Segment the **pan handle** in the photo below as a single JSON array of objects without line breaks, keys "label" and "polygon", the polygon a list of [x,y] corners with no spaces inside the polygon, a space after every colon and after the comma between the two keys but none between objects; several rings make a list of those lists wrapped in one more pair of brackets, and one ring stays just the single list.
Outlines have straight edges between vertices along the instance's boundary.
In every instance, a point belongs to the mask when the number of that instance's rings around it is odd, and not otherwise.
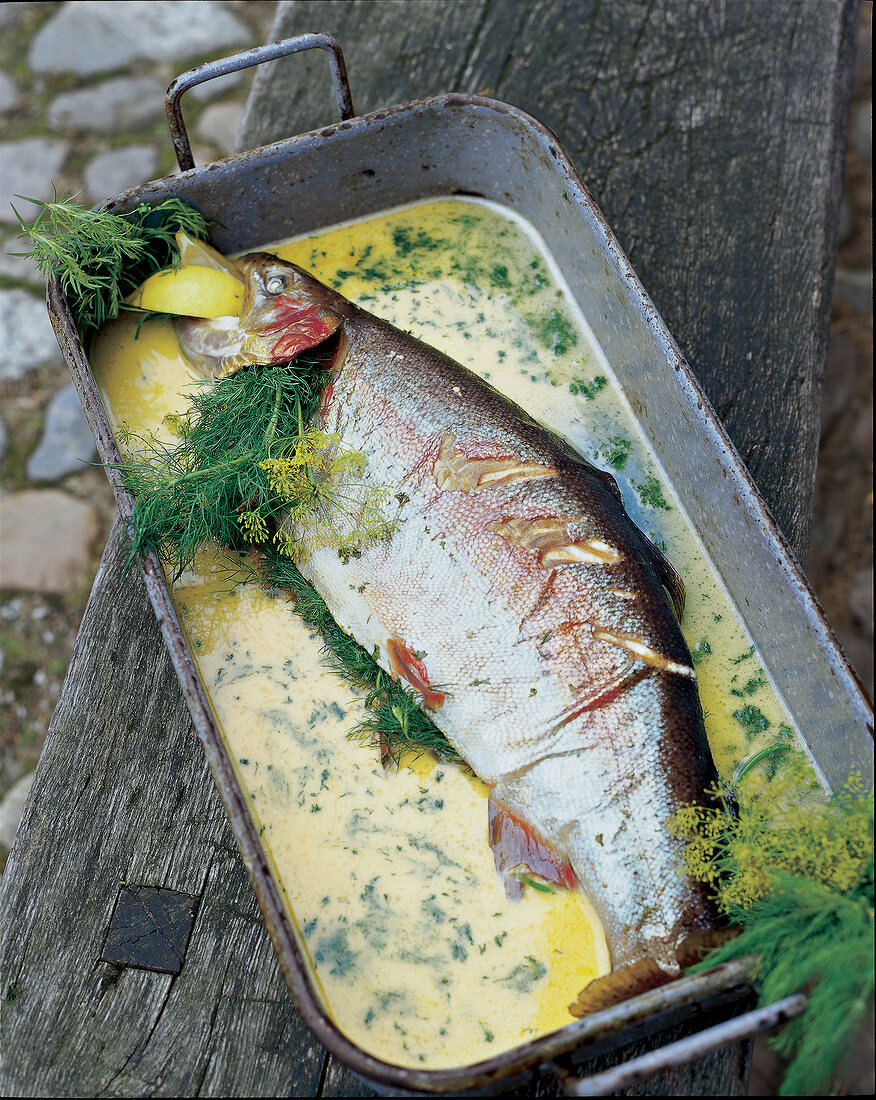
[{"label": "pan handle", "polygon": [[180,75],[169,85],[165,97],[165,106],[168,124],[179,167],[183,172],[194,167],[190,144],[180,105],[180,99],[183,93],[192,87],[223,75],[284,57],[291,54],[315,48],[323,49],[328,55],[337,108],[342,121],[355,116],[345,62],[337,39],[325,34],[311,33],[283,40],[201,65]]},{"label": "pan handle", "polygon": [[761,1032],[771,1030],[804,1012],[808,1003],[806,996],[799,993],[769,1005],[754,1010],[630,1060],[620,1065],[587,1077],[577,1077],[554,1063],[553,1069],[559,1078],[565,1095],[576,1097],[601,1096],[609,1095],[638,1084],[659,1072],[691,1062],[728,1044],[741,1041]]}]

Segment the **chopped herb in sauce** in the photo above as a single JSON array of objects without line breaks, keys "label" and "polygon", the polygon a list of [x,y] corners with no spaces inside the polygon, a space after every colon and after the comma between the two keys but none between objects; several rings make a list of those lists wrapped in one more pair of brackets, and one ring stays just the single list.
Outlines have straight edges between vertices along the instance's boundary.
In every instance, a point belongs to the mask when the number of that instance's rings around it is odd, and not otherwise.
[{"label": "chopped herb in sauce", "polygon": [[524,960],[515,967],[505,976],[496,980],[500,982],[509,984],[515,991],[521,994],[528,993],[536,983],[546,976],[548,967],[531,955],[527,955]]},{"label": "chopped herb in sauce", "polygon": [[703,639],[692,648],[691,655],[694,665],[698,665],[708,657],[712,652],[711,646],[707,640]]},{"label": "chopped herb in sauce", "polygon": [[607,386],[608,382],[607,378],[601,375],[597,375],[589,382],[582,379],[575,379],[569,386],[569,392],[576,395],[581,395],[587,400],[592,400]]},{"label": "chopped herb in sauce", "polygon": [[632,448],[632,441],[620,435],[610,436],[608,449],[602,452],[603,457],[606,463],[612,468],[619,471],[623,470],[630,455]]},{"label": "chopped herb in sauce", "polygon": [[750,704],[743,708],[733,711],[733,716],[742,727],[748,740],[751,740],[760,733],[770,728],[770,722],[758,707]]},{"label": "chopped herb in sauce", "polygon": [[642,505],[660,509],[667,511],[671,510],[671,506],[664,497],[659,480],[654,475],[647,475],[643,483],[635,483],[635,487],[639,495]]},{"label": "chopped herb in sauce", "polygon": [[731,689],[731,694],[736,697],[741,698],[752,695],[767,684],[762,668],[756,676],[749,679],[741,689]]}]

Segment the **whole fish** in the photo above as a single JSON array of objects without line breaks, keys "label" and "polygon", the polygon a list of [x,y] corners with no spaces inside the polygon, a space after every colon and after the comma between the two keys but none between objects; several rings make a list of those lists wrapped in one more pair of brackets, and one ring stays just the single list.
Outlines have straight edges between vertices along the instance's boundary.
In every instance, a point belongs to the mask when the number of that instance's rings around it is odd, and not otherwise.
[{"label": "whole fish", "polygon": [[344,631],[376,656],[382,667],[417,691],[434,721],[478,776],[491,787],[489,829],[498,868],[512,894],[521,872],[566,885],[580,884],[601,917],[614,968],[634,976],[629,992],[677,976],[694,940],[708,940],[711,913],[701,887],[682,873],[681,842],[670,837],[666,823],[682,804],[704,801],[704,791],[715,779],[690,655],[678,626],[684,590],[672,567],[627,516],[614,480],[464,367],[346,300],[302,270],[263,252],[236,261],[247,286],[240,322],[178,322],[182,350],[204,373],[218,378],[248,364],[282,361],[333,336],[337,344],[321,413],[322,426],[368,457],[363,482],[390,488],[400,506],[393,536],[350,556],[319,548],[300,566]]}]

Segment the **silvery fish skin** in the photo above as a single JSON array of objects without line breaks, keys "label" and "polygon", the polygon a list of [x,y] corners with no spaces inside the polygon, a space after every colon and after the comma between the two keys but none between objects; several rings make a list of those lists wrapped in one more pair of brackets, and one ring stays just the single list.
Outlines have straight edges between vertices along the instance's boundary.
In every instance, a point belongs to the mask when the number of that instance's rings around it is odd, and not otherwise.
[{"label": "silvery fish skin", "polygon": [[420,690],[431,716],[500,803],[568,861],[603,922],[614,968],[651,958],[667,976],[679,973],[678,948],[692,934],[712,927],[703,889],[682,874],[681,843],[669,836],[666,820],[683,804],[703,801],[703,791],[715,780],[691,660],[664,584],[680,602],[682,588],[672,568],[626,515],[614,481],[465,368],[337,295],[301,270],[265,253],[239,260],[262,318],[271,298],[283,298],[286,311],[316,309],[340,337],[322,417],[324,428],[367,456],[366,483],[389,487],[399,503],[396,533],[344,561],[334,549],[317,550],[300,566],[343,629],[377,657],[382,666]]}]

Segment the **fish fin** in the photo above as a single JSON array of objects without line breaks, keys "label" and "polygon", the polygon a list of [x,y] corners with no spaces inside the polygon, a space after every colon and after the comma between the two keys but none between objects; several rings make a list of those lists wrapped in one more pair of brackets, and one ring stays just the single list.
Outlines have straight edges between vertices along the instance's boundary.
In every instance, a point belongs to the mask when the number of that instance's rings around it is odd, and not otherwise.
[{"label": "fish fin", "polygon": [[704,956],[738,936],[741,930],[738,926],[729,926],[724,928],[696,929],[682,941],[677,950],[678,962],[683,969],[696,965],[703,960]]},{"label": "fish fin", "polygon": [[603,682],[575,690],[575,698],[568,708],[559,715],[550,728],[551,733],[556,732],[576,719],[582,714],[608,705],[622,692],[632,687],[647,673],[647,669],[636,665],[631,661],[627,661]]},{"label": "fish fin", "polygon": [[673,660],[662,655],[640,637],[607,630],[603,628],[594,628],[593,637],[597,640],[616,646],[628,652],[632,658],[645,664],[662,670],[685,676],[691,679],[696,680],[696,673],[692,666]]},{"label": "fish fin", "polygon": [[568,520],[554,516],[542,516],[534,519],[518,518],[504,519],[487,524],[486,529],[499,535],[516,547],[536,553],[541,564],[549,569],[557,565],[578,564],[615,564],[623,559],[618,549],[603,539],[596,537],[575,540],[568,534]]},{"label": "fish fin", "polygon": [[685,586],[680,576],[666,557],[654,544],[649,541],[648,546],[649,554],[656,570],[661,583],[669,595],[671,599],[677,619],[681,621],[684,611],[686,596]]},{"label": "fish fin", "polygon": [[580,992],[576,1001],[569,1005],[571,1016],[582,1017],[620,1003],[634,996],[646,992],[675,980],[677,976],[668,973],[650,958],[644,958],[617,968],[610,973],[591,982]]},{"label": "fish fin", "polygon": [[508,486],[523,481],[553,479],[559,475],[554,467],[520,459],[512,455],[469,457],[459,449],[454,436],[449,434],[442,437],[438,456],[433,467],[433,475],[438,488],[447,491],[477,492],[482,489]]},{"label": "fish fin", "polygon": [[425,707],[436,708],[442,706],[446,697],[444,693],[431,687],[425,664],[406,644],[403,640],[396,638],[388,638],[386,647],[393,669],[398,677],[402,678],[421,694]]},{"label": "fish fin", "polygon": [[523,892],[520,874],[529,871],[535,878],[551,886],[568,889],[574,888],[578,881],[569,863],[552,849],[536,832],[532,827],[495,799],[491,793],[488,804],[489,838],[497,871],[509,898],[519,898]]}]

